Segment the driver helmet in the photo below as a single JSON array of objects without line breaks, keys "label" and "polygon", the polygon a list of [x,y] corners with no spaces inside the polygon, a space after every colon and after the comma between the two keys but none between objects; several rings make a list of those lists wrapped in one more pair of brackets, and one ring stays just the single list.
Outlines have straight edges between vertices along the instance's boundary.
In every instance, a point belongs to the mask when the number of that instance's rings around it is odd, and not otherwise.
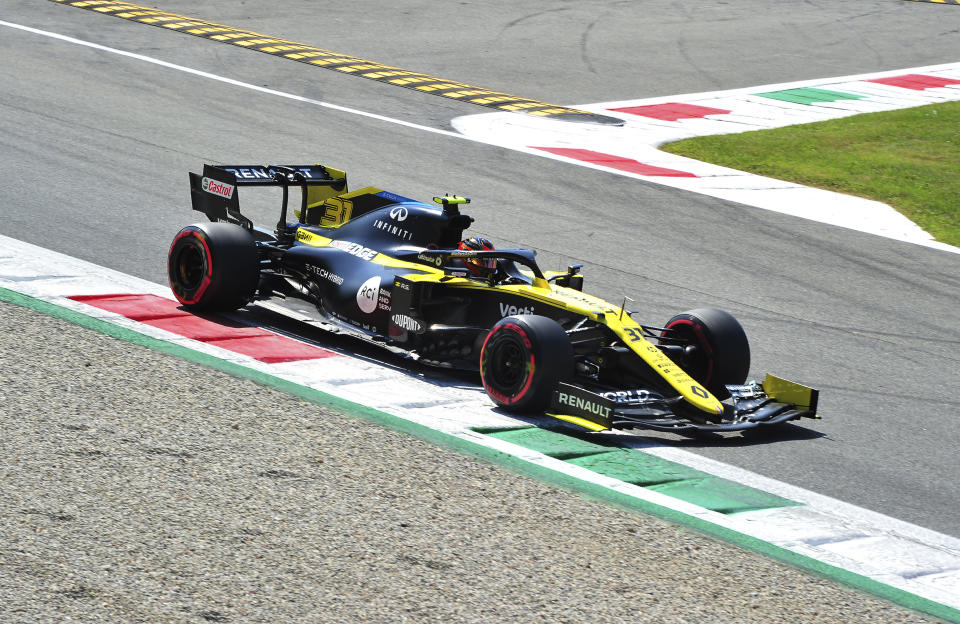
[{"label": "driver helmet", "polygon": [[[464,258],[464,263],[469,272],[475,276],[481,276],[488,275],[495,271],[497,266],[495,258]],[[458,249],[470,251],[491,251],[496,250],[494,246],[489,240],[482,237],[470,237],[461,241],[458,245]]]}]

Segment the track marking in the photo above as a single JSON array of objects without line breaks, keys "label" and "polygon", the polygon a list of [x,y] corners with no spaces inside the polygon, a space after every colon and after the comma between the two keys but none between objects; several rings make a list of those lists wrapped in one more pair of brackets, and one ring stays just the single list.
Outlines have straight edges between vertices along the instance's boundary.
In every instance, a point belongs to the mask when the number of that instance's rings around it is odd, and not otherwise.
[{"label": "track marking", "polygon": [[624,127],[579,127],[573,124],[553,124],[546,120],[491,113],[454,118],[451,123],[459,132],[501,147],[529,153],[549,154],[555,159],[789,215],[958,254],[960,248],[935,241],[932,236],[889,205],[880,202],[744,172],[667,153],[658,148],[665,143],[691,137],[751,131],[826,120],[868,112],[876,112],[960,100],[960,62],[933,66],[668,97],[585,104],[583,108],[616,113],[625,116]]},{"label": "track marking", "polygon": [[681,177],[696,178],[695,174],[684,171],[647,164],[628,158],[581,148],[547,147],[529,147],[567,158],[644,176],[657,177]]},{"label": "track marking", "polygon": [[484,142],[457,133],[410,122],[348,107],[338,105],[252,84],[234,79],[176,64],[152,57],[107,46],[49,31],[0,20],[0,26],[3,26],[117,55],[234,86],[248,89],[262,93],[338,111],[365,117],[426,132],[479,143]]},{"label": "track marking", "polygon": [[149,294],[125,294],[79,295],[69,298],[94,307],[119,314],[130,319],[186,338],[222,348],[231,352],[249,356],[264,363],[278,363],[335,357],[340,354],[264,329],[240,324],[218,315],[200,316],[186,310],[170,299]]},{"label": "track marking", "polygon": [[117,17],[126,20],[173,30],[217,42],[245,48],[310,65],[446,98],[510,112],[522,112],[534,116],[607,125],[622,125],[622,119],[597,113],[560,106],[408,70],[288,40],[153,8],[141,6],[120,0],[51,0],[59,3]]},{"label": "track marking", "polygon": [[870,82],[920,91],[933,88],[940,88],[955,85],[960,85],[960,80],[953,79],[940,76],[933,76],[922,74],[905,74],[907,75],[894,76],[867,80]]}]

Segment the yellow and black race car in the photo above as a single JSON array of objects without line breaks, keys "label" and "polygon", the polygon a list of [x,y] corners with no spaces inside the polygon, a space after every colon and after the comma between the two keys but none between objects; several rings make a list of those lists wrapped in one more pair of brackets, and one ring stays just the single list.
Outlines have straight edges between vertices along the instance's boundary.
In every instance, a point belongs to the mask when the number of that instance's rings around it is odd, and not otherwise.
[{"label": "yellow and black race car", "polygon": [[[187,308],[231,311],[253,302],[284,306],[368,339],[401,350],[431,365],[479,370],[485,390],[495,403],[507,411],[544,413],[591,430],[645,428],[677,432],[738,430],[816,416],[817,391],[768,375],[762,383],[746,382],[750,358],[748,342],[740,324],[726,312],[708,308],[687,311],[656,327],[636,322],[628,310],[583,292],[579,264],[560,272],[542,271],[530,249],[496,249],[482,238],[462,238],[473,219],[459,211],[470,199],[456,196],[435,197],[433,206],[370,187],[348,192],[345,172],[322,166],[204,166],[203,174],[189,173],[193,208],[207,215],[211,222],[186,226],[176,235],[169,250],[168,271],[173,293]],[[283,195],[280,218],[274,229],[260,228],[240,212],[238,190],[242,186],[281,187]],[[300,201],[294,220],[288,220],[289,188],[299,189]]]}]

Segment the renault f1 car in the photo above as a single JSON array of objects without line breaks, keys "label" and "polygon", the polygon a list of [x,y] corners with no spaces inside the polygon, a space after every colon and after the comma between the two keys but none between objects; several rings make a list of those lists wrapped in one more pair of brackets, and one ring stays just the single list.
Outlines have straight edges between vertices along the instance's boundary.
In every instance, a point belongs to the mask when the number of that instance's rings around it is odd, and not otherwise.
[{"label": "renault f1 car", "polygon": [[[457,196],[434,197],[434,206],[371,187],[348,192],[346,172],[324,166],[204,165],[202,174],[189,174],[193,209],[205,214],[210,222],[186,226],[173,238],[168,257],[169,281],[175,296],[187,309],[229,311],[254,303],[293,306],[323,323],[404,352],[430,365],[478,370],[489,398],[507,412],[544,413],[591,430],[642,428],[675,432],[740,430],[816,416],[817,391],[770,375],[761,383],[746,381],[750,363],[749,345],[741,325],[726,312],[706,307],[678,314],[661,326],[638,323],[627,309],[582,292],[581,264],[560,272],[541,270],[531,249],[472,249],[458,244],[473,220],[459,210],[471,200]],[[256,226],[239,208],[239,187],[279,187],[282,191],[279,222],[270,229]],[[293,218],[288,220],[290,189],[301,196]]]}]

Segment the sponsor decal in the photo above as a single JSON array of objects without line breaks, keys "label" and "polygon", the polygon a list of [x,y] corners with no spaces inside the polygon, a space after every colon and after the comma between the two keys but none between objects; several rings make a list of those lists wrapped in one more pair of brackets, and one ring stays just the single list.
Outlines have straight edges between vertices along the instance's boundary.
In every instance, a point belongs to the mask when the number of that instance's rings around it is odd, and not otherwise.
[{"label": "sponsor decal", "polygon": [[329,246],[339,249],[368,261],[372,260],[377,255],[377,251],[356,243],[344,240],[333,240]]},{"label": "sponsor decal", "polygon": [[381,197],[389,200],[397,204],[405,202],[413,202],[416,201],[407,197],[403,197],[402,195],[398,195],[389,191],[380,191],[377,195],[377,197]]},{"label": "sponsor decal", "polygon": [[389,214],[392,219],[398,222],[404,221],[408,216],[408,209],[403,206],[396,206],[389,211]]},{"label": "sponsor decal", "polygon": [[411,317],[401,314],[394,314],[391,318],[392,322],[397,326],[407,331],[417,333],[423,333],[423,326],[420,321]]},{"label": "sponsor decal", "polygon": [[763,398],[767,396],[760,385],[752,384],[754,385],[727,385],[725,386],[728,392],[737,398],[749,399],[756,398]]},{"label": "sponsor decal", "polygon": [[207,177],[202,177],[202,189],[207,192],[227,199],[231,199],[234,192],[234,185],[218,181]]},{"label": "sponsor decal", "polygon": [[398,288],[405,291],[409,291],[411,290],[410,285],[406,282],[401,281],[397,280],[394,284],[396,288]]},{"label": "sponsor decal", "polygon": [[[255,180],[272,180],[276,172],[273,168],[256,167],[252,168],[224,168],[234,174],[238,179]],[[295,170],[303,174],[305,178],[312,178],[311,172],[309,168],[297,168]]]},{"label": "sponsor decal", "polygon": [[499,305],[501,317],[511,316],[523,314],[535,314],[535,309],[531,306],[519,307],[512,305],[508,305],[504,303],[500,303]]},{"label": "sponsor decal", "polygon": [[413,239],[413,233],[408,230],[399,227],[388,221],[378,219],[374,223],[374,228],[384,231],[402,240],[408,241]]},{"label": "sponsor decal", "polygon": [[307,264],[306,269],[308,272],[321,278],[328,280],[336,285],[342,285],[344,278],[334,273],[330,272],[325,268],[313,265]]},{"label": "sponsor decal", "polygon": [[662,396],[652,393],[649,390],[643,389],[628,390],[608,391],[597,393],[601,396],[617,403],[640,403],[653,402],[662,400]]},{"label": "sponsor decal", "polygon": [[442,266],[443,260],[441,256],[435,256],[423,254],[422,253],[417,256],[418,260],[440,267]]},{"label": "sponsor decal", "polygon": [[357,304],[362,312],[368,314],[372,313],[376,310],[381,279],[379,274],[365,281],[360,287],[357,292],[356,298]]},{"label": "sponsor decal", "polygon": [[557,391],[557,399],[561,406],[566,406],[587,414],[598,416],[603,418],[607,418],[611,415],[612,409],[600,402],[591,400],[562,391]]},{"label": "sponsor decal", "polygon": [[383,288],[379,288],[378,305],[378,309],[390,311],[391,295],[390,291]]}]

